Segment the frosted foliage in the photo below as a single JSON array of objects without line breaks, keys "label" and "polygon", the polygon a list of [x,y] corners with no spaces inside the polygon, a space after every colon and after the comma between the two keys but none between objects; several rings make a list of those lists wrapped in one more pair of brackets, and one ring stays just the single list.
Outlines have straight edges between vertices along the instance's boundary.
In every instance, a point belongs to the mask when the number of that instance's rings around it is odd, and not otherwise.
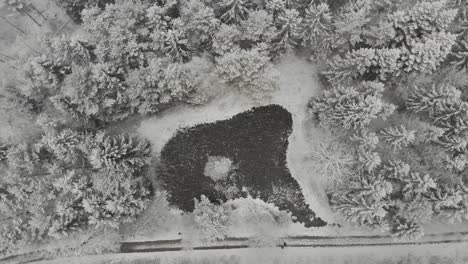
[{"label": "frosted foliage", "polygon": [[363,40],[363,36],[366,32],[366,26],[370,21],[369,13],[370,11],[370,1],[355,1],[348,8],[344,9],[344,12],[340,14],[339,19],[336,19],[333,23],[335,30],[336,34],[340,36],[337,41],[339,41],[333,45],[338,46],[342,45],[346,46],[350,45],[353,46]]},{"label": "frosted foliage", "polygon": [[400,148],[409,145],[409,144],[414,142],[415,138],[415,131],[411,130],[409,130],[405,127],[400,125],[401,126],[391,127],[387,128],[382,131],[381,130],[381,135],[386,143],[393,147],[394,148]]},{"label": "frosted foliage", "polygon": [[424,234],[424,230],[422,226],[417,223],[409,221],[403,219],[398,222],[393,231],[393,235],[392,235],[395,239],[400,241],[415,240],[422,238]]},{"label": "frosted foliage", "polygon": [[410,109],[419,112],[427,112],[431,117],[435,117],[443,111],[446,105],[455,104],[461,100],[461,91],[455,87],[451,85],[436,85],[434,84],[430,87],[416,87],[407,100],[407,104]]},{"label": "frosted foliage", "polygon": [[342,197],[337,197],[335,201],[336,204],[335,209],[345,217],[348,221],[356,223],[360,225],[367,226],[381,225],[384,217],[388,214],[384,208],[386,204],[382,202],[374,202],[370,203],[365,199],[361,197],[357,198],[353,198],[344,196]]},{"label": "frosted foliage", "polygon": [[224,23],[230,24],[232,23],[237,24],[242,20],[243,20],[247,19],[249,11],[247,8],[247,1],[245,0],[225,0],[223,1],[222,2],[222,9],[224,9],[224,13],[220,16],[221,21],[226,22]]},{"label": "frosted foliage", "polygon": [[341,126],[347,129],[353,129],[362,128],[369,124],[372,120],[380,118],[384,119],[394,111],[395,107],[394,105],[384,102],[381,94],[383,87],[381,83],[365,82],[359,86],[355,87],[336,86],[326,90],[322,96],[313,98],[309,105],[312,113],[314,113],[322,126]]},{"label": "frosted foliage", "polygon": [[274,32],[273,19],[267,12],[263,10],[253,11],[251,15],[248,19],[241,22],[240,25],[241,30],[243,39],[249,40],[255,43],[262,42],[268,42]]},{"label": "frosted foliage", "polygon": [[403,49],[401,60],[404,64],[404,72],[410,72],[415,71],[423,73],[429,73],[435,71],[442,61],[446,58],[455,42],[456,36],[449,33],[441,32],[443,33],[434,33],[430,36],[426,38],[424,42],[418,42],[408,49]]},{"label": "frosted foliage", "polygon": [[274,91],[278,89],[279,74],[272,67],[269,57],[254,49],[251,50],[236,50],[228,53],[218,59],[217,60],[217,71],[220,77],[228,84],[255,99],[259,99],[263,97],[268,97]]},{"label": "frosted foliage", "polygon": [[199,228],[202,232],[202,239],[207,241],[216,240],[221,240],[225,238],[228,230],[229,218],[227,213],[222,206],[213,204],[205,196],[201,196],[200,201],[195,198],[195,208],[193,212],[194,219]]},{"label": "frosted foliage", "polygon": [[240,30],[235,26],[222,24],[218,30],[215,34],[213,38],[212,51],[217,54],[223,54],[236,51],[234,50],[239,48],[237,45],[238,40],[242,34]]},{"label": "frosted foliage", "polygon": [[320,42],[322,38],[328,37],[331,33],[331,26],[332,17],[328,5],[324,3],[317,5],[310,5],[306,10],[305,18],[303,20],[300,27],[301,37],[305,43],[309,43],[315,46]]},{"label": "frosted foliage", "polygon": [[[230,220],[234,226],[242,227],[246,228],[249,233],[270,236],[280,235],[277,232],[281,231],[281,228],[285,228],[292,224],[292,217],[290,213],[284,211],[280,211],[279,208],[272,204],[264,202],[264,201],[258,198],[253,198],[249,196],[246,198],[240,198],[226,202],[223,206],[228,209]],[[271,230],[277,230],[274,232]]]},{"label": "frosted foliage", "polygon": [[280,27],[274,35],[271,41],[271,55],[274,57],[292,51],[293,47],[297,45],[297,41],[299,31],[299,27],[301,19],[297,10],[291,9],[286,9],[285,12],[280,13],[278,17],[278,23]]},{"label": "frosted foliage", "polygon": [[446,1],[423,1],[416,4],[413,8],[396,12],[388,16],[388,19],[394,23],[395,27],[403,29],[403,33],[408,38],[415,38],[419,35],[418,31],[422,30],[426,32],[433,32],[446,30],[454,19],[458,11],[454,9],[445,9]]},{"label": "frosted foliage", "polygon": [[215,181],[221,180],[227,178],[233,166],[233,162],[229,158],[218,156],[209,156],[207,162],[205,166],[204,173],[205,176],[209,177]]},{"label": "frosted foliage", "polygon": [[330,136],[325,139],[320,141],[320,143],[311,146],[310,157],[313,160],[309,161],[314,164],[314,168],[317,172],[318,175],[322,175],[328,189],[332,189],[334,188],[346,180],[352,173],[351,167],[352,168],[356,161],[354,154],[346,145],[344,146],[335,138]]},{"label": "frosted foliage", "polygon": [[[341,81],[345,79],[361,77],[371,74],[371,78],[378,78],[382,80],[408,73],[433,73],[447,57],[455,43],[456,35],[449,32],[449,26],[455,18],[456,9],[445,9],[445,1],[420,2],[412,7],[393,12],[377,21],[373,16],[374,9],[372,1],[357,1],[353,4],[349,4],[348,8],[342,13],[334,23],[335,33],[333,48],[348,51],[343,55],[329,61],[329,69],[328,76],[332,82]],[[363,45],[367,48],[357,48]],[[348,44],[343,40],[349,40]]]},{"label": "frosted foliage", "polygon": [[191,40],[190,46],[197,47],[206,43],[210,41],[217,30],[219,26],[220,22],[215,17],[214,10],[206,6],[201,2],[197,0],[188,0],[185,4],[181,9],[181,18],[184,22],[186,31],[187,34],[191,36],[189,39]]}]

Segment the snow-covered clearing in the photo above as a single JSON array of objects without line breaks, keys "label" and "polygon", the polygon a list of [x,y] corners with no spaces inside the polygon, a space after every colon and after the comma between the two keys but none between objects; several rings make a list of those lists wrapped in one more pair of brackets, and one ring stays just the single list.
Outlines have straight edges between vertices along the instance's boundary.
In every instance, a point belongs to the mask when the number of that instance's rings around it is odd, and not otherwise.
[{"label": "snow-covered clearing", "polygon": [[405,257],[409,255],[427,260],[431,256],[446,257],[457,262],[443,262],[446,263],[467,263],[468,259],[468,255],[466,251],[468,247],[468,243],[462,243],[458,244],[438,245],[390,246],[363,247],[355,248],[287,248],[283,249],[275,248],[258,248],[215,250],[148,253],[114,254],[95,256],[91,256],[76,258],[58,259],[51,261],[36,262],[41,264],[50,263],[67,263],[71,264],[80,263],[87,263],[91,264],[104,263],[157,263],[161,264],[168,263],[243,263],[249,264],[256,263],[260,264],[265,263],[286,263],[321,264],[379,263],[385,259],[394,261],[386,263],[411,263],[409,262],[397,262],[400,257]]},{"label": "snow-covered clearing", "polygon": [[227,119],[237,114],[256,106],[272,104],[272,103],[281,105],[293,115],[293,131],[289,139],[289,146],[287,156],[287,162],[290,171],[302,187],[305,198],[314,212],[326,221],[332,222],[333,218],[326,195],[318,177],[311,177],[313,174],[306,160],[308,156],[309,143],[309,137],[314,137],[314,128],[309,119],[306,111],[307,101],[321,90],[315,75],[316,71],[313,65],[301,59],[294,57],[289,57],[282,60],[276,67],[280,73],[280,88],[270,99],[259,102],[251,100],[237,91],[223,89],[219,96],[208,104],[200,106],[178,106],[167,111],[162,115],[156,116],[142,122],[137,132],[151,141],[155,155],[157,156],[166,142],[171,138],[178,129],[204,123]]}]

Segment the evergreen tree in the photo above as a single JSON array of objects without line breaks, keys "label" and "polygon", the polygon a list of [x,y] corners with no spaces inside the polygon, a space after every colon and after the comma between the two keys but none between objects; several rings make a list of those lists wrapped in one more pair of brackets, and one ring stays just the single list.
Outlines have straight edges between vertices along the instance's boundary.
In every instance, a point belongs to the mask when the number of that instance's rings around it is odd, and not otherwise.
[{"label": "evergreen tree", "polygon": [[383,130],[380,133],[386,143],[390,145],[395,149],[403,147],[408,145],[415,141],[415,131],[411,130],[409,130],[405,127],[401,125],[400,126],[390,127]]},{"label": "evergreen tree", "polygon": [[211,203],[205,196],[201,196],[199,201],[195,198],[195,208],[193,212],[194,219],[197,224],[202,231],[204,236],[205,240],[220,240],[224,239],[227,235],[227,228],[229,224],[229,219],[228,215],[223,206],[216,205]]},{"label": "evergreen tree", "polygon": [[335,209],[343,215],[345,216],[348,221],[356,223],[363,226],[373,227],[377,227],[382,229],[386,229],[385,218],[387,214],[386,208],[387,204],[384,202],[369,202],[363,197],[351,197],[343,195],[335,196],[333,201]]},{"label": "evergreen tree", "polygon": [[362,166],[367,172],[371,172],[375,170],[377,167],[381,165],[381,158],[379,154],[379,153],[363,149],[362,149],[358,151],[358,159]]},{"label": "evergreen tree", "polygon": [[430,2],[421,2],[417,3],[411,8],[394,12],[388,16],[388,19],[394,23],[394,27],[400,30],[396,31],[396,41],[400,44],[404,43],[411,45],[410,39],[414,39],[415,40],[423,38],[437,32],[442,32],[447,31],[452,22],[457,14],[457,10],[445,8],[445,1],[432,1]]},{"label": "evergreen tree", "polygon": [[371,19],[371,1],[363,0],[349,2],[344,8],[342,8],[339,12],[333,22],[334,33],[338,36],[334,38],[333,48],[340,50],[349,50],[357,44],[363,42],[368,30]]},{"label": "evergreen tree", "polygon": [[240,29],[242,33],[241,37],[244,42],[246,40],[251,42],[251,45],[262,45],[268,44],[275,30],[273,22],[273,17],[264,10],[259,11],[252,11],[248,19],[241,21],[240,25]]},{"label": "evergreen tree", "polygon": [[40,157],[37,148],[33,145],[25,143],[20,144],[9,147],[6,156],[7,162],[9,167],[13,170],[17,170],[22,171],[24,170],[31,173],[39,166]]},{"label": "evergreen tree", "polygon": [[181,8],[181,15],[180,19],[182,19],[184,26],[184,32],[189,42],[188,46],[195,50],[204,48],[208,48],[212,44],[213,38],[220,25],[219,21],[215,16],[214,10],[203,3],[203,2],[195,0],[187,0]]},{"label": "evergreen tree", "polygon": [[434,211],[439,214],[443,214],[445,210],[446,211],[451,211],[455,210],[466,209],[467,204],[466,203],[468,192],[461,188],[446,186],[438,186],[438,188],[433,188],[429,194],[428,193],[428,198],[433,204]]},{"label": "evergreen tree", "polygon": [[[304,18],[301,22],[300,27],[300,33],[303,44],[307,44],[313,47],[319,47],[323,39],[328,39],[332,32],[332,23],[331,25],[332,17],[328,5],[324,3],[317,5],[311,5],[306,9]],[[328,47],[328,44],[325,44],[325,51]]]},{"label": "evergreen tree", "polygon": [[383,171],[384,171],[386,176],[390,179],[394,179],[401,180],[405,178],[409,177],[410,170],[410,166],[406,163],[400,160],[395,161],[392,160],[387,163],[389,164],[384,165]]},{"label": "evergreen tree", "polygon": [[393,190],[392,184],[379,174],[375,175],[365,174],[354,180],[353,183],[354,184],[353,189],[349,194],[358,197],[364,197],[373,201],[381,201],[391,194]]},{"label": "evergreen tree", "polygon": [[461,92],[455,87],[451,85],[443,84],[438,86],[434,84],[431,88],[427,89],[428,88],[416,87],[408,98],[406,103],[408,108],[416,112],[427,112],[430,117],[435,117],[439,116],[442,111],[449,105],[458,105],[461,100]]},{"label": "evergreen tree", "polygon": [[412,240],[416,240],[422,238],[424,235],[424,230],[422,226],[417,223],[409,221],[405,219],[401,218],[399,218],[396,223],[392,229],[392,235],[396,240],[401,241]]},{"label": "evergreen tree", "polygon": [[61,0],[57,0],[56,2],[58,6],[59,6],[64,9],[67,14],[68,15],[72,18],[74,22],[78,23],[82,23],[82,17],[81,13],[83,10],[92,6],[96,6],[101,9],[105,8],[106,4],[111,4],[115,2],[114,0]]},{"label": "evergreen tree", "polygon": [[94,168],[99,169],[117,170],[135,172],[133,171],[138,171],[144,166],[148,164],[147,156],[150,154],[150,146],[148,142],[144,140],[140,140],[127,136],[122,135],[118,137],[104,136],[99,135],[96,139],[97,145],[88,150],[90,162]]},{"label": "evergreen tree", "polygon": [[453,86],[447,84],[443,84],[438,86],[433,86],[430,90],[428,89],[416,88],[410,95],[407,100],[407,105],[410,110],[417,112],[427,112],[431,118],[434,125],[443,130],[444,134],[438,137],[436,142],[440,144],[447,149],[451,151],[464,151],[466,147],[466,134],[468,130],[468,104],[461,99],[461,92]]},{"label": "evergreen tree", "polygon": [[278,85],[278,78],[277,73],[271,66],[269,57],[255,49],[247,51],[245,50],[238,50],[228,53],[217,59],[217,71],[220,76],[225,82],[256,99],[260,99],[264,97],[268,97],[271,93],[277,89]]},{"label": "evergreen tree", "polygon": [[367,131],[368,130],[361,129],[363,130],[358,130],[357,133],[356,133],[351,136],[351,140],[357,143],[358,143],[360,149],[367,150],[372,150],[376,148],[379,142],[379,139],[376,133]]},{"label": "evergreen tree", "polygon": [[188,45],[188,40],[185,36],[185,34],[183,30],[183,26],[180,21],[175,21],[177,22],[173,22],[173,28],[168,30],[168,31],[163,33],[164,35],[164,45],[163,52],[167,54],[171,57],[174,62],[186,62],[190,60],[191,56],[190,49]]},{"label": "evergreen tree", "polygon": [[288,9],[283,13],[279,14],[278,19],[277,26],[278,28],[271,40],[271,44],[270,53],[272,57],[278,57],[283,53],[291,51],[297,44],[297,41],[299,26],[301,19],[299,16],[299,12],[293,9]]},{"label": "evergreen tree", "polygon": [[57,133],[48,133],[42,137],[40,144],[45,148],[51,151],[57,160],[62,161],[68,163],[74,163],[80,155],[78,154],[80,141],[82,138],[79,134],[74,131],[70,129],[66,129]]},{"label": "evergreen tree", "polygon": [[427,174],[421,174],[417,172],[412,172],[405,178],[401,179],[404,185],[402,191],[405,196],[408,200],[414,199],[414,197],[419,197],[423,194],[426,195],[433,189],[437,187],[437,185],[433,179]]},{"label": "evergreen tree", "polygon": [[453,48],[448,57],[451,64],[456,66],[458,68],[464,70],[466,70],[468,66],[468,44],[467,37],[458,37],[453,47]]},{"label": "evergreen tree", "polygon": [[94,52],[100,62],[107,62],[127,68],[134,68],[144,64],[153,51],[153,46],[159,47],[152,42],[152,32],[149,27],[145,29],[142,25],[147,25],[153,23],[155,28],[159,30],[158,25],[151,21],[147,15],[151,10],[149,6],[139,1],[118,1],[117,3],[106,6],[105,10],[101,10],[97,8],[90,8],[83,11],[83,28],[89,33],[91,40],[96,46]]},{"label": "evergreen tree", "polygon": [[284,13],[286,9],[286,4],[284,0],[267,0],[265,6],[266,11],[273,16],[273,21],[275,21],[276,22],[280,14]]},{"label": "evergreen tree", "polygon": [[249,14],[248,5],[248,1],[246,0],[223,0],[221,8],[222,15],[220,16],[220,20],[225,23],[228,24],[239,24],[242,20],[246,20]]},{"label": "evergreen tree", "polygon": [[389,49],[385,48],[381,49],[366,48],[362,48],[346,53],[345,57],[336,56],[333,60],[329,62],[328,67],[329,68],[326,74],[329,80],[336,83],[359,77],[365,77],[371,79],[379,79],[383,81],[392,75],[399,75],[401,50],[395,48]]},{"label": "evergreen tree", "polygon": [[212,52],[216,55],[223,55],[227,53],[232,52],[240,48],[239,45],[239,40],[242,36],[242,32],[234,25],[230,25],[222,24],[217,31],[213,37]]},{"label": "evergreen tree", "polygon": [[309,104],[310,111],[314,114],[322,126],[341,126],[347,129],[354,129],[363,128],[373,120],[378,118],[385,119],[394,111],[395,107],[391,104],[384,102],[382,98],[383,85],[381,83],[369,82],[363,82],[359,87],[353,87],[335,86],[330,89],[325,91],[323,95],[313,98]]}]

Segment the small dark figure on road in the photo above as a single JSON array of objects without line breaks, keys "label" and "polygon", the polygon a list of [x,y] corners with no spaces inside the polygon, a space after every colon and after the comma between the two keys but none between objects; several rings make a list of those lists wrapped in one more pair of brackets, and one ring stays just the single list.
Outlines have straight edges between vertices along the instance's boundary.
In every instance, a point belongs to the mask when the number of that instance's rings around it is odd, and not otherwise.
[{"label": "small dark figure on road", "polygon": [[282,250],[283,249],[286,247],[287,247],[287,243],[283,241],[283,245],[280,246]]}]

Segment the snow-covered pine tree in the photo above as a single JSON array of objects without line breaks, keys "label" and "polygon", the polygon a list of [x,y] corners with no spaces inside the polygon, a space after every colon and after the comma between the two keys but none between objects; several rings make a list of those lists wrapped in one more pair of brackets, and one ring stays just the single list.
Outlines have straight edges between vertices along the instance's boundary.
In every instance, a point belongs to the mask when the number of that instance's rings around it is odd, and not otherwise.
[{"label": "snow-covered pine tree", "polygon": [[410,166],[406,163],[400,160],[391,160],[383,167],[383,171],[387,178],[400,180],[409,177],[410,170]]},{"label": "snow-covered pine tree", "polygon": [[392,184],[379,174],[365,174],[360,176],[352,181],[355,185],[352,190],[349,194],[355,197],[365,197],[367,201],[369,198],[373,201],[380,201],[384,200],[387,196],[391,194],[393,190]]},{"label": "snow-covered pine tree", "polygon": [[313,113],[322,126],[341,126],[347,129],[358,129],[365,128],[373,119],[384,119],[393,113],[395,106],[389,103],[384,102],[382,98],[383,84],[375,82],[362,82],[359,86],[349,87],[340,85],[334,86],[328,90],[325,90],[321,96],[315,97],[310,101],[309,106],[311,113]]},{"label": "snow-covered pine tree", "polygon": [[330,81],[334,83],[338,83],[359,77],[365,77],[372,80],[379,79],[385,81],[389,76],[393,75],[398,76],[401,67],[399,62],[401,54],[400,50],[395,48],[388,49],[388,48],[377,49],[373,48],[360,48],[346,53],[344,57],[338,56],[334,57],[328,64],[328,69],[325,74]]},{"label": "snow-covered pine tree", "polygon": [[216,33],[214,34],[211,52],[217,55],[222,55],[227,53],[232,52],[240,48],[239,45],[239,40],[242,36],[242,32],[235,25],[231,25],[221,24]]},{"label": "snow-covered pine tree", "polygon": [[[317,5],[311,4],[305,11],[304,17],[301,22],[299,32],[304,45],[310,45],[313,47],[324,47],[321,44],[323,39],[327,39],[332,33],[332,17],[328,6],[325,2]],[[327,48],[328,44],[324,46]]]},{"label": "snow-covered pine tree", "polygon": [[248,3],[249,5],[248,0],[223,0],[221,7],[222,16],[221,14],[220,19],[223,23],[230,24],[239,24],[241,20],[246,20],[249,14]]},{"label": "snow-covered pine tree", "polygon": [[286,4],[284,0],[266,0],[265,7],[266,11],[273,17],[273,21],[275,21],[276,22],[280,14],[284,13],[286,9]]},{"label": "snow-covered pine tree", "polygon": [[452,187],[448,186],[437,186],[437,188],[432,189],[430,193],[428,194],[428,198],[433,204],[434,211],[437,213],[441,213],[446,210],[448,211],[462,209],[462,207],[466,207],[468,204],[466,204],[468,196],[468,192],[456,186]]},{"label": "snow-covered pine tree", "polygon": [[409,221],[403,218],[398,218],[391,231],[392,232],[392,236],[395,240],[400,241],[406,241],[411,240],[413,241],[419,239],[424,236],[424,231],[423,227],[419,224],[411,221]]},{"label": "snow-covered pine tree", "polygon": [[442,112],[446,105],[456,105],[460,102],[461,98],[461,91],[452,85],[444,84],[439,85],[433,84],[430,88],[420,87],[415,87],[409,96],[406,102],[407,107],[411,110],[417,112],[427,112],[430,117],[436,117]]},{"label": "snow-covered pine tree", "polygon": [[237,49],[231,52],[224,54],[224,56],[218,58],[216,67],[219,75],[226,83],[255,99],[260,99],[264,97],[267,97],[278,88],[278,74],[272,66],[270,62],[270,58],[264,54],[265,53],[256,49],[246,50]]},{"label": "snow-covered pine tree", "polygon": [[62,161],[66,163],[73,163],[79,157],[78,151],[79,145],[82,137],[76,132],[70,129],[66,129],[59,132],[53,133],[46,133],[42,138],[40,144],[53,154],[57,160]]},{"label": "snow-covered pine tree", "polygon": [[29,144],[25,143],[20,144],[9,147],[6,156],[9,169],[21,171],[23,170],[32,173],[40,164],[40,157],[38,152],[34,145]]},{"label": "snow-covered pine tree", "polygon": [[132,179],[132,175],[126,174],[118,171],[113,173],[122,174],[118,177],[110,177],[106,183],[105,189],[97,188],[87,188],[83,190],[81,206],[86,213],[87,219],[89,224],[95,226],[109,226],[113,228],[117,228],[121,222],[126,222],[131,221],[148,206],[148,203],[151,199],[152,195],[150,186],[148,181],[144,180],[136,181]]},{"label": "snow-covered pine tree", "polygon": [[191,50],[189,46],[189,42],[187,38],[184,30],[184,26],[180,20],[177,19],[172,21],[172,28],[163,33],[164,37],[164,43],[163,52],[171,57],[174,62],[188,62],[191,58]]},{"label": "snow-covered pine tree", "polygon": [[359,148],[367,150],[371,150],[376,148],[379,142],[379,138],[375,132],[370,132],[365,129],[360,129],[354,134],[350,137],[351,141],[355,142],[358,144]]},{"label": "snow-covered pine tree", "polygon": [[298,43],[298,34],[299,26],[301,19],[297,10],[291,9],[286,9],[284,13],[280,13],[277,20],[277,30],[273,36],[269,45],[271,45],[270,50],[270,56],[274,58],[279,56],[284,53],[292,50]]},{"label": "snow-covered pine tree", "polygon": [[454,45],[452,50],[449,55],[449,62],[453,65],[454,65],[458,68],[464,70],[466,70],[468,66],[468,38],[465,33],[465,36],[458,37]]},{"label": "snow-covered pine tree", "polygon": [[392,23],[395,30],[395,36],[389,42],[392,46],[400,48],[402,54],[401,61],[403,64],[402,70],[405,72],[415,72],[429,73],[434,71],[447,56],[455,42],[456,35],[449,32],[449,28],[457,13],[457,9],[446,9],[446,1],[431,1],[429,2],[421,2],[417,3],[411,8],[394,12],[393,14],[388,15],[387,19]]},{"label": "snow-covered pine tree", "polygon": [[404,185],[402,189],[402,193],[403,193],[406,199],[411,200],[422,195],[426,195],[433,189],[437,188],[437,185],[430,175],[426,174],[422,174],[418,172],[410,172],[407,177],[400,179]]},{"label": "snow-covered pine tree", "polygon": [[370,172],[374,171],[377,167],[381,165],[382,161],[380,156],[378,152],[373,151],[366,149],[359,149],[358,152],[358,159],[362,166],[365,171]]},{"label": "snow-covered pine tree", "polygon": [[89,150],[89,161],[94,168],[108,170],[122,170],[128,172],[133,172],[138,171],[149,162],[150,146],[146,140],[142,140],[126,135],[121,135],[117,137],[100,135],[96,137],[97,144],[95,148]]},{"label": "snow-covered pine tree", "polygon": [[468,143],[468,139],[466,133],[465,135],[459,136],[458,135],[446,136],[441,137],[440,139],[436,141],[439,144],[444,148],[449,151],[450,151],[458,153],[465,153],[467,149]]},{"label": "snow-covered pine tree", "polygon": [[213,9],[209,7],[202,2],[197,0],[189,0],[184,3],[181,8],[181,18],[183,22],[185,34],[189,42],[188,46],[189,46],[194,50],[200,51],[204,49],[208,49],[212,43],[213,38],[220,25],[220,21],[215,17],[215,13]]},{"label": "snow-covered pine tree", "polygon": [[385,209],[387,205],[384,201],[374,202],[369,202],[363,197],[352,197],[345,195],[335,195],[332,200],[334,209],[344,216],[348,221],[356,223],[362,226],[373,227],[385,229],[386,227],[385,218],[389,212]]},{"label": "snow-covered pine tree", "polygon": [[415,131],[413,130],[409,130],[405,127],[402,125],[398,125],[400,126],[396,126],[385,128],[384,130],[380,131],[381,136],[384,140],[384,141],[395,149],[398,149],[402,147],[405,147],[414,142],[415,138]]},{"label": "snow-covered pine tree", "polygon": [[408,43],[410,46],[413,41],[408,40],[419,40],[434,33],[443,32],[448,30],[457,13],[457,9],[450,9],[446,8],[446,1],[430,1],[428,2],[418,2],[413,7],[406,9],[397,11],[392,14],[388,15],[387,19],[393,22],[395,28],[399,29],[401,30],[396,31],[396,37],[394,41],[396,41],[400,44]]},{"label": "snow-covered pine tree", "polygon": [[207,197],[201,196],[199,202],[195,197],[195,208],[193,212],[194,219],[200,229],[205,240],[209,241],[216,240],[220,240],[224,239],[227,235],[228,228],[229,222],[229,218],[227,213],[223,206],[212,204]]},{"label": "snow-covered pine tree", "polygon": [[248,46],[252,46],[267,45],[269,42],[275,30],[272,16],[264,10],[260,10],[256,11],[252,11],[248,19],[241,21],[240,25],[240,29],[242,33],[241,39],[242,39],[244,45],[246,44],[245,41],[249,41]]}]

